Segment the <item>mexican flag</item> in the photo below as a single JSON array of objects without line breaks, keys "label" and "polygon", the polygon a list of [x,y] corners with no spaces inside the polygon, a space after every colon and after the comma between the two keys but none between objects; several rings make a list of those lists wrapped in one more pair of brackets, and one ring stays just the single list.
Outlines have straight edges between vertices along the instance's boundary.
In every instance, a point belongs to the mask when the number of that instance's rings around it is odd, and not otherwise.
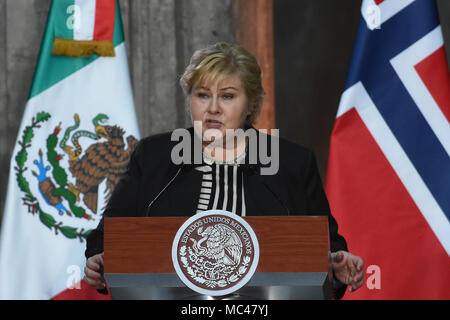
[{"label": "mexican flag", "polygon": [[0,299],[107,298],[85,284],[82,280],[84,276],[86,238],[99,222],[104,208],[120,176],[125,170],[131,153],[139,138],[138,126],[133,101],[119,6],[115,0],[54,0],[51,5],[47,24],[29,98],[24,113],[10,165],[9,182],[0,238]]}]

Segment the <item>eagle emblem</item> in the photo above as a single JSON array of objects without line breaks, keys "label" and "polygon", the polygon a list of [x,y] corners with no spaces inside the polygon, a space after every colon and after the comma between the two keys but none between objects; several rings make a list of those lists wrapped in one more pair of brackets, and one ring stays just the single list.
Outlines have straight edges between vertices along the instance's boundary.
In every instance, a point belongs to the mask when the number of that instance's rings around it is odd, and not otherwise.
[{"label": "eagle emblem", "polygon": [[[98,185],[105,180],[107,189],[106,200],[111,196],[112,192],[120,177],[125,171],[131,154],[137,143],[137,139],[132,136],[127,136],[127,149],[125,149],[124,136],[124,130],[117,126],[101,125],[98,123],[108,118],[106,115],[100,114],[93,121],[95,128],[95,133],[80,131],[75,132],[72,136],[73,147],[61,143],[61,147],[69,156],[69,169],[76,180],[75,191],[77,195],[80,193],[84,194],[83,201],[92,212],[97,213]],[[87,137],[96,140],[103,138],[104,141],[92,144],[87,148],[84,155],[80,156],[82,150],[78,140],[81,137]],[[79,116],[75,114],[75,126],[66,129],[65,140],[79,124]]]},{"label": "eagle emblem", "polygon": [[172,247],[172,257],[175,269],[179,277],[188,287],[200,293],[210,295],[225,295],[239,289],[250,279],[256,269],[259,258],[259,248],[256,236],[250,226],[240,217],[230,212],[219,210],[210,210],[195,215],[187,220],[178,231]]},{"label": "eagle emblem", "polygon": [[25,127],[22,141],[18,141],[21,148],[15,157],[16,161],[17,182],[19,187],[24,194],[23,203],[33,215],[38,214],[42,223],[51,229],[57,234],[60,232],[68,238],[77,238],[81,241],[87,237],[91,230],[67,225],[67,218],[57,222],[58,216],[90,220],[94,220],[102,208],[98,208],[99,190],[103,182],[105,193],[103,197],[104,203],[108,201],[121,175],[125,173],[130,156],[137,143],[137,139],[130,134],[126,139],[126,147],[124,139],[125,131],[117,125],[106,125],[109,118],[106,114],[99,114],[92,119],[92,130],[79,129],[81,122],[78,114],[73,115],[74,123],[63,131],[62,124],[58,124],[39,147],[31,166],[31,172],[35,180],[34,184],[28,179],[26,162],[28,158],[35,130],[41,128],[41,124],[49,119],[51,115],[45,112],[39,112],[32,120],[31,125]]},{"label": "eagle emblem", "polygon": [[[202,226],[198,230],[198,234],[203,237],[198,243],[195,239],[191,238],[193,245],[192,247],[195,253],[199,257],[205,257],[209,259],[214,259],[214,262],[209,264],[222,267],[229,266],[234,266],[239,264],[242,253],[242,242],[234,231],[229,227],[223,224],[216,224],[218,225],[208,226],[204,232]],[[202,245],[206,240],[206,247],[202,247]]]}]

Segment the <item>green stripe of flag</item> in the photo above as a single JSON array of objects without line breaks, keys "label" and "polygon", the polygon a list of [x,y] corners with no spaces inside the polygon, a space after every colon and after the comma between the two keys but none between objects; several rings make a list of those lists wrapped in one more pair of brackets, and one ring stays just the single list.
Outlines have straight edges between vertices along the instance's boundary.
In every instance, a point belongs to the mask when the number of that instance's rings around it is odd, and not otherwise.
[{"label": "green stripe of flag", "polygon": [[[75,0],[58,0],[52,2],[52,8],[51,8],[55,23],[54,23],[52,27],[54,30],[54,35],[59,38],[68,39],[74,39],[74,30],[69,28],[68,23],[71,16],[73,17],[75,12],[73,7],[75,3]],[[73,11],[67,11],[71,9]]]},{"label": "green stripe of flag", "polygon": [[[97,54],[87,58],[78,58],[52,55],[51,53],[55,36],[55,28],[59,22],[65,24],[69,14],[64,18],[58,17],[57,7],[60,0],[53,0],[51,6],[44,37],[42,43],[37,66],[36,67],[32,86],[29,98],[30,99],[44,91],[60,81],[86,66],[98,58]],[[116,2],[116,15],[113,42],[115,47],[124,41],[122,22],[118,0]],[[62,0],[68,3],[73,2],[73,0]]]}]

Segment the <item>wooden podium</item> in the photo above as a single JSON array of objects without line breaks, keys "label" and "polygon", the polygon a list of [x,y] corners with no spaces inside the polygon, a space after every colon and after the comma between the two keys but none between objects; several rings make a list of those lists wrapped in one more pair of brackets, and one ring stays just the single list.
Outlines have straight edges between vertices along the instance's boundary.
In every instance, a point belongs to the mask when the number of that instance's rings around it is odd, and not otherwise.
[{"label": "wooden podium", "polygon": [[[328,299],[332,298],[329,271],[329,237],[327,217],[288,216],[290,217],[243,217],[253,229],[258,239],[260,248],[260,257],[257,269],[251,280],[234,294],[219,298],[226,299],[265,299],[274,300],[297,299]],[[172,243],[178,230],[188,217],[175,218],[105,218],[104,223],[105,232],[104,239],[104,273],[114,299],[211,299],[193,291],[184,285],[175,272],[171,255]]]}]

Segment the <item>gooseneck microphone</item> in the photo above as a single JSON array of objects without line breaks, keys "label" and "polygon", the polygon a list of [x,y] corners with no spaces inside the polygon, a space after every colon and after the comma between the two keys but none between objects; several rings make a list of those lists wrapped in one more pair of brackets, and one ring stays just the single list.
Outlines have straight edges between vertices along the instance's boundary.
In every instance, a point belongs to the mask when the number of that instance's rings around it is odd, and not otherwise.
[{"label": "gooseneck microphone", "polygon": [[286,212],[289,217],[290,215],[290,211],[288,207],[286,206],[282,200],[278,195],[278,194],[273,191],[266,182],[262,181],[262,182],[266,188],[267,189],[268,189],[277,200],[282,206]]},{"label": "gooseneck microphone", "polygon": [[[150,210],[153,205],[167,189],[177,178],[181,173],[185,167],[184,163],[178,170],[176,173],[169,181],[164,187],[152,200],[148,205],[146,209],[145,217],[148,217],[149,215]],[[281,205],[283,207],[289,217],[291,215],[289,209],[278,195],[264,180],[261,176],[259,176],[260,180],[260,181],[265,187],[275,198]],[[253,174],[259,175],[258,170],[258,166],[254,165],[249,165],[251,166],[248,166],[249,171]]]},{"label": "gooseneck microphone", "polygon": [[178,170],[174,176],[171,179],[164,187],[156,196],[148,205],[146,211],[145,217],[148,217],[149,211],[152,206],[165,191],[181,173],[184,167],[184,163]]},{"label": "gooseneck microphone", "polygon": [[259,176],[259,179],[260,181],[264,186],[275,198],[281,205],[284,209],[287,215],[289,216],[291,215],[290,212],[289,208],[286,206],[284,202],[278,195],[264,180],[261,176],[258,171],[258,166],[253,164],[248,166],[249,170],[251,174],[255,174]]}]

